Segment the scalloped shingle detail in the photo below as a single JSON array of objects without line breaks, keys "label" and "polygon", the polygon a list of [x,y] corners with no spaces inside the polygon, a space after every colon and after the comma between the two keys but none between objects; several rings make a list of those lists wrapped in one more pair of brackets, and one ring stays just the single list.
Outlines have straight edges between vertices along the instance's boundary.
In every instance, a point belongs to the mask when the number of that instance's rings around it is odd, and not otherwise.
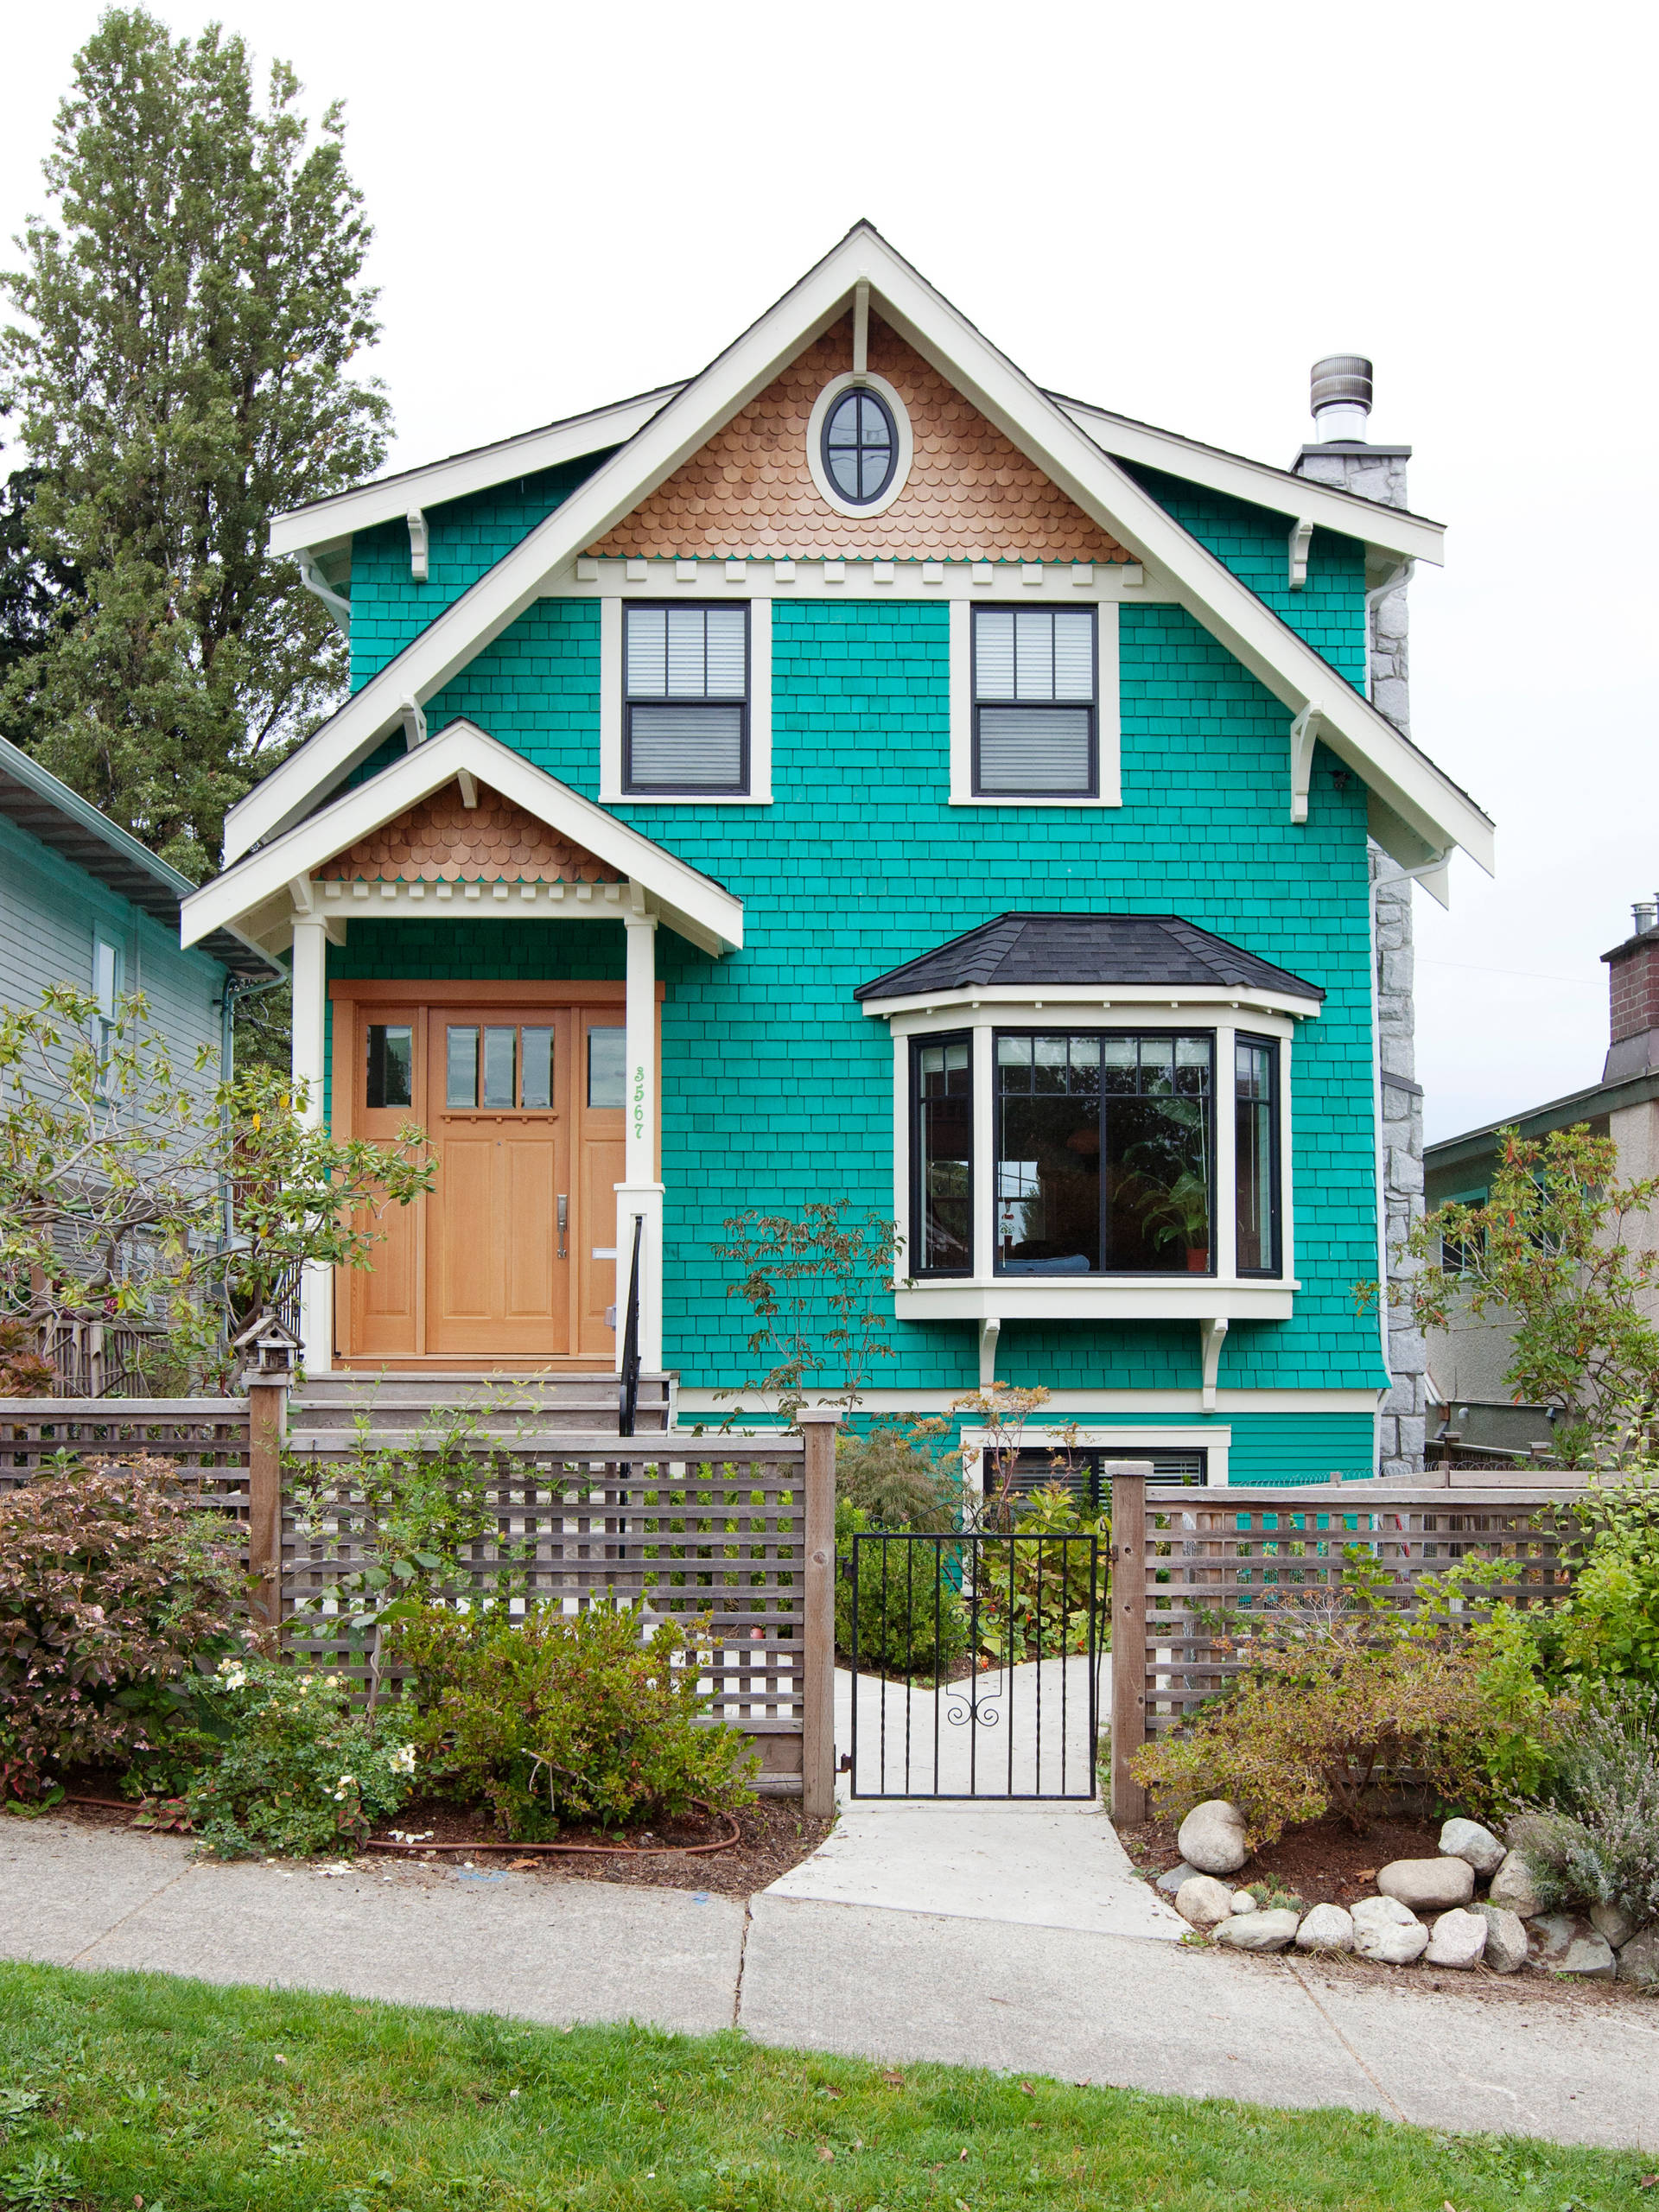
[{"label": "scalloped shingle detail", "polygon": [[806,457],[810,410],[825,384],[851,366],[851,315],[821,337],[636,509],[588,550],[610,557],[858,558],[1126,562],[1135,557],[1103,531],[902,339],[872,315],[868,334],[868,365],[899,392],[910,417],[915,454],[905,489],[888,508],[870,518],[845,517],[828,506],[814,484]]},{"label": "scalloped shingle detail", "polygon": [[465,807],[458,784],[452,782],[330,859],[315,872],[320,879],[432,882],[442,880],[614,882],[623,880],[619,872],[480,782],[475,808]]}]

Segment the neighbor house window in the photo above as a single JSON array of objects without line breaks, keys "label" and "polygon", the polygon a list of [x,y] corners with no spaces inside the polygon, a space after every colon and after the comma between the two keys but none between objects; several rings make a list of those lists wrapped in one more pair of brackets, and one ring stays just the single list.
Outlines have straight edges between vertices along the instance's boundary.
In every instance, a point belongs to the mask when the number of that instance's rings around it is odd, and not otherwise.
[{"label": "neighbor house window", "polygon": [[1001,1033],[995,1039],[995,1265],[1003,1274],[1035,1275],[1212,1273],[1213,1145],[1211,1122],[1213,1038],[1206,1033]]},{"label": "neighbor house window", "polygon": [[870,505],[880,498],[891,483],[899,458],[899,441],[893,416],[884,399],[867,386],[849,389],[831,405],[823,424],[822,458],[826,477],[842,499],[854,505]]},{"label": "neighbor house window", "polygon": [[970,1039],[964,1036],[916,1042],[912,1046],[912,1272],[919,1274],[972,1273],[972,1077]]},{"label": "neighbor house window", "polygon": [[1235,1041],[1235,1119],[1236,1178],[1236,1267],[1241,1274],[1277,1274],[1281,1270],[1279,1171],[1279,1049],[1274,1042],[1240,1036]]},{"label": "neighbor house window", "polygon": [[748,789],[748,610],[744,603],[713,607],[629,605],[625,608],[624,671],[623,786],[632,795],[741,795]]},{"label": "neighbor house window", "polygon": [[95,938],[92,963],[92,995],[99,1014],[106,1023],[112,1023],[116,1017],[122,985],[122,955],[120,946],[100,933]]},{"label": "neighbor house window", "polygon": [[976,796],[1097,797],[1099,790],[1096,610],[976,607],[973,609],[973,788]]}]

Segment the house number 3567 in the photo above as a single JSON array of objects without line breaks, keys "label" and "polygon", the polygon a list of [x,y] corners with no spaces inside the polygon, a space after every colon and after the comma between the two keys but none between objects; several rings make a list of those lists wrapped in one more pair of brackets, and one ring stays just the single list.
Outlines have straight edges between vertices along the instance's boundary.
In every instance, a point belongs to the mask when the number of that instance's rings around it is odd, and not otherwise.
[{"label": "house number 3567", "polygon": [[633,1135],[636,1141],[643,1141],[645,1129],[645,1072],[642,1064],[634,1071],[632,1106]]}]

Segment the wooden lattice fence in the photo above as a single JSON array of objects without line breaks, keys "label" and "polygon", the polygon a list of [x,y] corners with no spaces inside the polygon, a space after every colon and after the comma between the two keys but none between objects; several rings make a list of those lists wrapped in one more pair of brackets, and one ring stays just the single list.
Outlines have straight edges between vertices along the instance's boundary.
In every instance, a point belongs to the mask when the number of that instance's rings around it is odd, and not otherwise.
[{"label": "wooden lattice fence", "polygon": [[60,1452],[85,1459],[129,1458],[143,1452],[164,1456],[200,1488],[201,1502],[246,1519],[249,1460],[249,1412],[245,1398],[74,1398],[0,1399],[0,1493],[28,1482]]},{"label": "wooden lattice fence", "polygon": [[1144,1478],[1119,1472],[1114,1484],[1112,1811],[1117,1820],[1144,1818],[1145,1794],[1128,1773],[1129,1755],[1150,1737],[1166,1732],[1223,1690],[1243,1663],[1233,1646],[1242,1630],[1328,1611],[1344,1570],[1344,1549],[1357,1546],[1389,1576],[1379,1594],[1402,1611],[1414,1606],[1416,1583],[1468,1559],[1499,1560],[1508,1570],[1487,1595],[1525,1605],[1550,1605],[1569,1587],[1576,1568],[1578,1536],[1566,1507],[1585,1493],[1567,1477],[1558,1489],[1534,1481],[1471,1487],[1380,1485],[1201,1491],[1147,1486]]}]

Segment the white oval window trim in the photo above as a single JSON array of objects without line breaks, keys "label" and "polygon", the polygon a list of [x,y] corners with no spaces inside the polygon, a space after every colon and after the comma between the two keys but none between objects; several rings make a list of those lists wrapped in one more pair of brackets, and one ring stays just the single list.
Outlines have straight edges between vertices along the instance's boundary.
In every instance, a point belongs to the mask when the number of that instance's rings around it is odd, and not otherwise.
[{"label": "white oval window trim", "polygon": [[[913,440],[907,411],[899,394],[886,379],[872,372],[860,379],[848,371],[828,383],[815,402],[807,430],[807,456],[815,486],[827,505],[844,517],[860,518],[878,514],[890,505],[905,488],[913,457]],[[831,407],[850,389],[861,383],[880,395],[891,414],[897,440],[896,461],[890,483],[878,499],[863,505],[847,500],[830,483],[823,464],[822,450],[824,425]]]}]

